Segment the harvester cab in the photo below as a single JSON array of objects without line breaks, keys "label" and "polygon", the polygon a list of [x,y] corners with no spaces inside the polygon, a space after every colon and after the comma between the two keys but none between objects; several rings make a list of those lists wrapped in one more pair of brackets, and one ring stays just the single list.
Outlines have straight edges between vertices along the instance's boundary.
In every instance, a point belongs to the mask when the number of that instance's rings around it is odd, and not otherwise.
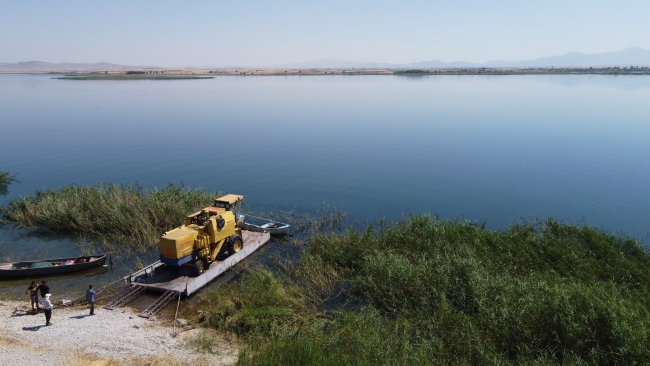
[{"label": "harvester cab", "polygon": [[177,267],[186,266],[191,266],[197,274],[202,273],[221,254],[237,252],[243,248],[243,240],[241,230],[237,225],[238,217],[241,211],[241,202],[244,196],[229,194],[215,199],[214,204],[187,216],[184,225],[164,233],[161,238],[160,245],[160,261],[168,265]]}]

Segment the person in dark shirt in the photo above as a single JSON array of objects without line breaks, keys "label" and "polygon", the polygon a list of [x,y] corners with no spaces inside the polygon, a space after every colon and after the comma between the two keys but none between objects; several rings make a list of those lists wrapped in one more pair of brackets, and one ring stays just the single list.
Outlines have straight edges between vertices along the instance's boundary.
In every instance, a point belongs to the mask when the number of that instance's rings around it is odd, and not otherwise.
[{"label": "person in dark shirt", "polygon": [[38,291],[37,291],[39,286],[37,285],[35,281],[32,281],[29,287],[26,292],[30,296],[32,309],[33,311],[37,311],[39,310]]},{"label": "person in dark shirt", "polygon": [[45,295],[50,292],[50,287],[48,286],[46,281],[42,281],[42,284],[38,286],[38,289],[40,293],[41,297],[41,298],[45,298]]}]

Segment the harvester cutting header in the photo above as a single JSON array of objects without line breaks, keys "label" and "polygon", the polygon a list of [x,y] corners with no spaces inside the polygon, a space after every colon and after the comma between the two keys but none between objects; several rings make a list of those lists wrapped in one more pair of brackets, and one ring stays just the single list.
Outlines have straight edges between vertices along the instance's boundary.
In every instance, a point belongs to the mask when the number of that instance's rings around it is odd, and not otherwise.
[{"label": "harvester cutting header", "polygon": [[233,254],[241,250],[243,246],[242,232],[238,225],[238,220],[241,213],[241,204],[243,199],[241,195],[229,194],[216,199],[212,205],[187,216],[184,225],[166,232],[162,235],[160,243],[160,258],[161,262],[171,266],[192,266],[196,273],[201,274],[216,259],[218,255],[228,253]]}]

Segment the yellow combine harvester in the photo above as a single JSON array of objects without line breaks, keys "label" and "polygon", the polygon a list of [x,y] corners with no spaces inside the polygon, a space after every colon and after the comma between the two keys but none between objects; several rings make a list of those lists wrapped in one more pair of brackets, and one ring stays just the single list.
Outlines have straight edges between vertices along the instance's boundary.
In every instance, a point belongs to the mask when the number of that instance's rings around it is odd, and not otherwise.
[{"label": "yellow combine harvester", "polygon": [[241,230],[237,225],[243,196],[229,194],[216,199],[212,205],[190,215],[186,217],[185,224],[163,234],[160,243],[160,261],[168,265],[179,267],[184,265],[193,267],[198,275],[203,272],[216,258],[218,254],[228,252],[232,254],[242,249],[243,241]]}]

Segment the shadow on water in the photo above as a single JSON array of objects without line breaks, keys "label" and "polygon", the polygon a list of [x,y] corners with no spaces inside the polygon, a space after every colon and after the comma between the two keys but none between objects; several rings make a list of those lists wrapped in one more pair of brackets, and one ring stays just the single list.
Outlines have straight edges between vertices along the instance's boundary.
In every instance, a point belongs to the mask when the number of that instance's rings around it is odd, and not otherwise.
[{"label": "shadow on water", "polygon": [[9,192],[8,187],[9,189],[9,185],[13,182],[18,182],[15,174],[13,175],[8,172],[1,172],[0,170],[0,196],[6,196]]},{"label": "shadow on water", "polygon": [[0,288],[6,288],[27,283],[28,285],[33,280],[42,280],[47,277],[48,282],[53,280],[62,281],[79,278],[80,277],[86,278],[104,275],[113,272],[113,269],[108,265],[97,267],[83,271],[73,272],[61,274],[30,276],[20,278],[0,279]]}]

